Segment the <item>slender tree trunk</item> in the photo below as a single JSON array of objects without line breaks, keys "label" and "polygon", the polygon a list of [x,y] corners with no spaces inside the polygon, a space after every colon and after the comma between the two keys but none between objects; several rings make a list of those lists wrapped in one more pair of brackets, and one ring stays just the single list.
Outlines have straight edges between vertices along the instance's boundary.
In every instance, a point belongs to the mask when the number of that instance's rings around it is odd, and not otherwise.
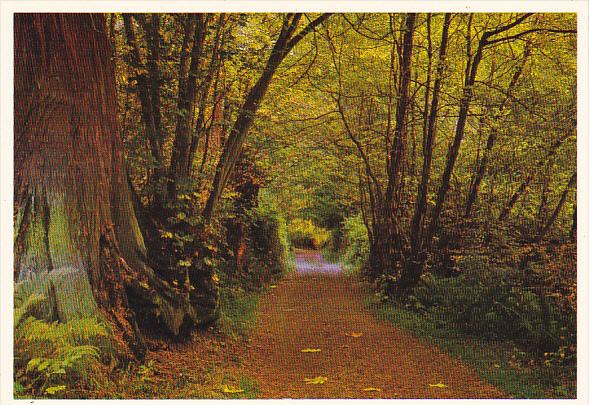
[{"label": "slender tree trunk", "polygon": [[395,115],[395,126],[388,175],[388,182],[385,197],[388,210],[393,208],[394,200],[398,197],[401,181],[401,170],[405,156],[407,129],[406,119],[407,115],[407,111],[411,102],[409,94],[411,75],[411,60],[413,49],[413,39],[415,28],[416,13],[408,13],[406,17],[402,49],[400,57],[400,71],[399,73],[400,79],[398,99]]},{"label": "slender tree trunk", "polygon": [[423,251],[423,239],[424,221],[427,208],[427,195],[429,186],[431,167],[436,130],[436,124],[439,99],[446,61],[446,55],[451,17],[451,13],[445,13],[444,22],[442,33],[435,79],[431,103],[431,107],[426,106],[425,111],[431,111],[424,122],[423,162],[420,181],[415,209],[411,221],[410,228],[411,256],[403,271],[411,275],[404,278],[410,281],[406,287],[412,288],[418,279],[423,271],[426,256]]},{"label": "slender tree trunk", "polygon": [[527,176],[510,198],[505,206],[502,210],[499,216],[499,221],[505,221],[518,201],[520,197],[526,193],[528,187],[534,179],[537,174],[547,163],[552,161],[552,158],[556,153],[558,149],[567,138],[568,140],[568,134],[562,138],[558,139],[554,144],[552,144],[546,156],[541,160],[537,164]]},{"label": "slender tree trunk", "polygon": [[[472,212],[473,207],[476,201],[481,183],[486,171],[490,156],[492,150],[499,132],[499,125],[500,123],[498,119],[493,119],[481,162],[479,164],[470,189],[466,204],[465,213],[465,217],[469,218]],[[531,47],[528,43],[524,52],[523,60],[515,71],[513,76],[506,91],[504,100],[501,104],[497,115],[500,117],[507,106],[508,106],[519,79],[520,78],[531,51]]]},{"label": "slender tree trunk", "polygon": [[176,198],[177,188],[179,183],[186,179],[190,171],[192,163],[189,158],[190,156],[190,147],[195,116],[195,107],[201,67],[204,40],[206,36],[209,16],[204,14],[197,14],[194,42],[192,49],[190,66],[187,80],[184,84],[183,92],[178,96],[178,112],[175,135],[172,152],[169,174],[169,180],[167,185],[168,199],[173,200]]},{"label": "slender tree trunk", "polygon": [[437,193],[437,197],[427,234],[426,244],[429,246],[432,238],[437,228],[438,222],[447,193],[450,187],[450,180],[453,169],[458,156],[461,143],[464,136],[468,114],[473,93],[473,87],[475,82],[479,64],[482,58],[484,46],[486,45],[485,35],[479,42],[477,50],[471,62],[467,64],[462,98],[460,102],[459,113],[454,138],[448,149],[445,168],[442,177],[442,181]]},{"label": "slender tree trunk", "polygon": [[447,47],[451,13],[446,13],[445,16],[439,52],[438,63],[437,67],[429,116],[424,124],[426,136],[424,137],[423,150],[423,162],[421,174],[421,179],[419,187],[415,210],[411,222],[411,239],[413,256],[417,256],[422,249],[422,235],[427,204],[427,197],[433,152],[433,147],[435,142],[436,126],[439,99],[446,61],[445,62]]},{"label": "slender tree trunk", "polygon": [[552,214],[546,223],[545,223],[537,237],[538,241],[544,238],[550,230],[554,224],[563,207],[569,192],[574,187],[576,180],[576,170],[570,178],[568,183],[560,198],[558,203]]},{"label": "slender tree trunk", "polygon": [[201,85],[200,98],[198,108],[198,114],[189,149],[188,160],[191,165],[194,160],[194,157],[198,148],[200,140],[205,130],[205,118],[206,108],[211,86],[217,82],[213,80],[214,73],[220,69],[220,60],[219,56],[222,40],[221,42],[225,18],[224,14],[220,14],[217,25],[217,29],[214,40],[212,53],[209,64],[207,75],[204,79],[204,83]]},{"label": "slender tree trunk", "polygon": [[465,79],[463,89],[463,94],[460,103],[459,113],[454,138],[448,149],[445,168],[442,177],[441,185],[438,190],[436,202],[428,229],[426,239],[426,246],[430,246],[433,236],[437,229],[438,223],[446,197],[450,187],[450,181],[464,135],[471,101],[473,96],[473,89],[476,81],[478,68],[483,56],[483,52],[485,47],[491,44],[495,44],[505,40],[509,36],[504,36],[500,38],[493,38],[496,36],[510,30],[520,24],[533,14],[527,13],[516,18],[511,22],[501,26],[493,30],[483,32],[478,43],[477,49],[471,60],[471,40],[470,35],[472,19],[472,14],[469,24],[466,44],[468,59],[465,71]]},{"label": "slender tree trunk", "polygon": [[137,92],[141,107],[141,117],[146,133],[149,145],[149,149],[154,160],[153,174],[150,181],[157,184],[162,174],[162,166],[161,137],[158,127],[159,118],[156,118],[156,114],[152,100],[150,80],[144,72],[145,68],[141,58],[139,47],[135,33],[131,14],[123,14],[124,27],[128,44],[130,48],[130,64],[135,70],[137,85]]}]

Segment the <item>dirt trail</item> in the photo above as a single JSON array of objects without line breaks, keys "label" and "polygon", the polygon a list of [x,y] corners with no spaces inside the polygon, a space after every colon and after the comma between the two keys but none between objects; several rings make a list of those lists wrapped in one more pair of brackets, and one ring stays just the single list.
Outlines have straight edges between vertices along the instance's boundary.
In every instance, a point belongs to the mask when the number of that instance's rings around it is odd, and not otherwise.
[{"label": "dirt trail", "polygon": [[[263,298],[258,316],[258,325],[251,338],[243,359],[244,372],[260,382],[259,398],[495,398],[506,397],[498,389],[482,382],[471,368],[411,336],[389,323],[377,320],[365,306],[363,299],[365,293],[360,282],[342,275],[339,266],[327,264],[318,253],[307,251],[297,251],[296,271],[285,278]],[[328,377],[324,384],[306,384],[303,378],[314,378],[319,376]],[[314,353],[301,353],[308,348],[322,350]],[[446,384],[445,388],[430,387],[438,383]],[[383,391],[363,391],[372,386]],[[361,333],[359,337],[349,336]]]}]

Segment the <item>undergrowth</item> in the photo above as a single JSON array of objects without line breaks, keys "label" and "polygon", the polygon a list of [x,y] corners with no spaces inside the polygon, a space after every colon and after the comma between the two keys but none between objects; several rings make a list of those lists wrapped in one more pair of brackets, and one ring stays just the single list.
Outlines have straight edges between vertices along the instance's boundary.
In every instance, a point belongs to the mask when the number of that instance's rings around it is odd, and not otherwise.
[{"label": "undergrowth", "polygon": [[482,379],[495,386],[513,398],[574,398],[576,394],[574,377],[569,370],[545,364],[541,358],[523,350],[510,341],[500,340],[486,340],[473,337],[451,326],[439,323],[428,313],[417,313],[411,310],[403,308],[400,304],[393,302],[383,303],[375,294],[367,298],[367,305],[379,319],[390,321],[415,336],[437,346],[447,353],[473,367]]},{"label": "undergrowth", "polygon": [[62,323],[40,320],[30,314],[32,308],[44,298],[40,295],[31,295],[23,300],[18,294],[15,298],[14,323],[14,368],[15,372],[14,393],[16,398],[61,397],[66,397],[76,390],[92,389],[100,385],[105,378],[107,365],[115,366],[117,355],[110,331],[106,324],[95,319],[79,319]]}]

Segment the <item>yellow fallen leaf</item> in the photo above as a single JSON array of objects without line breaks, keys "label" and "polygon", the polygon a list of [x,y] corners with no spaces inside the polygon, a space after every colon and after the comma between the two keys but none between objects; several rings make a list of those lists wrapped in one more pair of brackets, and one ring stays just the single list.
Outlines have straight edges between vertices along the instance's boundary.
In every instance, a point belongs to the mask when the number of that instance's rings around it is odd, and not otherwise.
[{"label": "yellow fallen leaf", "polygon": [[269,288],[273,288],[271,289],[277,288],[277,285],[270,285]]},{"label": "yellow fallen leaf", "polygon": [[447,388],[448,386],[440,382],[441,383],[433,384],[429,384],[430,387],[441,388]]},{"label": "yellow fallen leaf", "polygon": [[361,337],[364,334],[360,332],[353,332],[351,333],[346,333],[345,335],[350,337],[357,338]]},{"label": "yellow fallen leaf", "polygon": [[363,388],[362,391],[368,391],[366,392],[374,391],[378,392],[382,391],[382,389],[373,387],[366,387],[368,388]]},{"label": "yellow fallen leaf", "polygon": [[216,274],[215,273],[212,277],[212,280],[216,283],[220,281],[220,279],[218,275]]},{"label": "yellow fallen leaf", "polygon": [[240,393],[245,391],[242,389],[237,388],[226,385],[228,384],[223,384],[221,388],[224,393]]},{"label": "yellow fallen leaf", "polygon": [[304,381],[308,384],[323,384],[327,381],[327,377],[319,376],[318,377],[312,378],[304,378]]},{"label": "yellow fallen leaf", "polygon": [[316,348],[308,348],[300,350],[302,351],[300,352],[304,353],[312,353],[321,352],[321,349]]},{"label": "yellow fallen leaf", "polygon": [[500,365],[495,363],[493,366],[496,368],[500,368]]}]

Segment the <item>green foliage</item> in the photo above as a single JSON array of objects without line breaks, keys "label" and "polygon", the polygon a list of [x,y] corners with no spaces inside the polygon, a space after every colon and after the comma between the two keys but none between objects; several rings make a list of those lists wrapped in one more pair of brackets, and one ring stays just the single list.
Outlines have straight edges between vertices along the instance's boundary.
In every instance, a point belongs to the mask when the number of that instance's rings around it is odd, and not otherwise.
[{"label": "green foliage", "polygon": [[[404,327],[417,330],[419,335],[431,337],[438,336],[438,331],[445,331],[436,342],[455,354],[463,356],[462,349],[453,347],[458,337],[471,341],[475,339],[480,342],[473,346],[475,352],[482,350],[483,342],[491,345],[510,346],[511,357],[501,361],[517,368],[534,368],[532,377],[543,390],[549,390],[551,396],[568,397],[574,395],[574,381],[576,354],[576,318],[574,308],[562,303],[564,297],[551,291],[550,280],[534,270],[519,271],[509,267],[503,268],[491,263],[483,256],[464,256],[457,262],[462,271],[460,275],[453,277],[443,277],[428,273],[422,276],[420,282],[404,305],[415,313],[402,312],[402,318],[412,319]],[[479,370],[489,381],[508,386],[509,392],[522,392],[521,382],[511,381],[514,377],[505,372],[499,377],[490,375],[484,360],[482,366],[478,365]],[[403,311],[394,299],[382,306],[393,312]],[[400,314],[388,314],[387,318],[401,323]],[[382,302],[383,296],[381,292],[378,296]],[[532,394],[537,398],[543,394]],[[472,357],[472,353],[465,355]]]},{"label": "green foliage", "polygon": [[30,309],[43,297],[32,295],[23,300],[20,296],[15,297],[14,321],[15,325],[14,345],[15,363],[15,391],[18,396],[27,397],[62,396],[72,389],[93,387],[102,373],[103,363],[115,362],[115,348],[109,328],[103,323],[91,318],[68,321],[64,323],[43,321],[29,315]]},{"label": "green foliage", "polygon": [[330,237],[330,233],[329,231],[314,224],[311,220],[305,219],[295,218],[288,223],[288,234],[294,246],[301,248],[307,248],[320,249],[327,243]]},{"label": "green foliage", "polygon": [[369,254],[369,244],[368,231],[359,213],[357,215],[346,218],[343,223],[343,233],[344,237],[342,261],[346,270],[355,272],[363,268],[367,265]]}]

